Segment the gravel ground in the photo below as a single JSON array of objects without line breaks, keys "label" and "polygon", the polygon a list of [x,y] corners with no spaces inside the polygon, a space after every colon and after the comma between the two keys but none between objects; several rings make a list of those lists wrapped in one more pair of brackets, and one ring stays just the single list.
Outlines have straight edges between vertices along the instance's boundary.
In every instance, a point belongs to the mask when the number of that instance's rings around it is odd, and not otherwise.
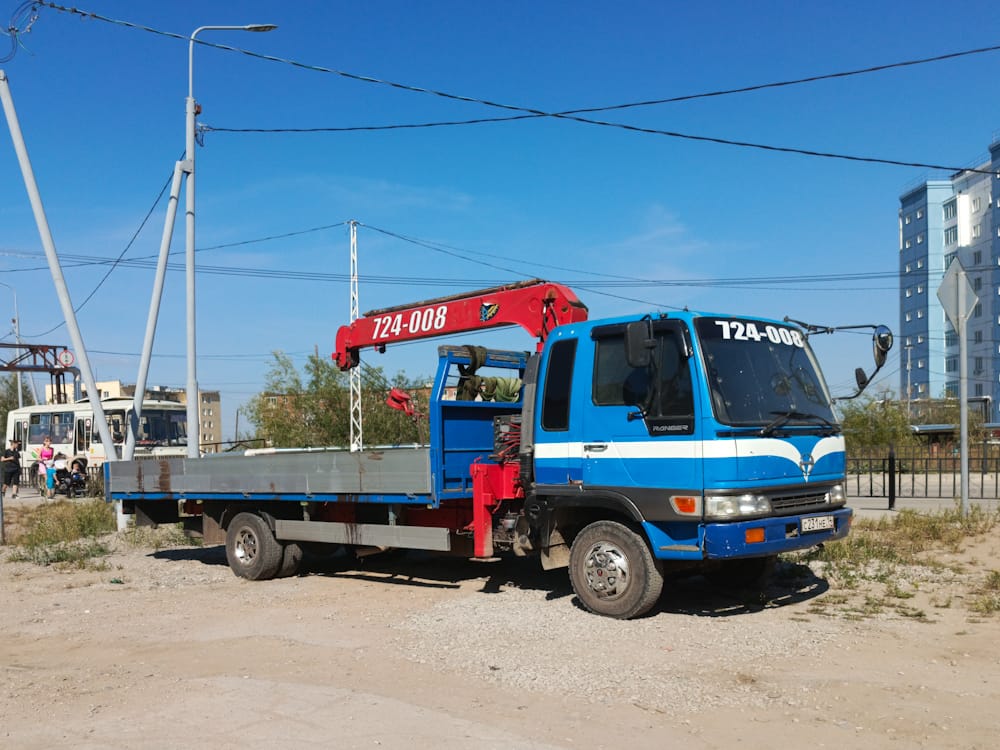
[{"label": "gravel ground", "polygon": [[[627,623],[593,616],[579,607],[562,571],[542,572],[533,559],[481,563],[420,555],[391,555],[319,565],[291,579],[252,583],[231,575],[221,548],[136,546],[113,536],[114,552],[94,569],[65,570],[12,561],[0,552],[0,602],[4,636],[0,643],[0,747],[45,748],[70,743],[83,748],[243,747],[248,743],[303,747],[496,748],[710,748],[795,746],[853,748],[994,748],[1000,691],[1000,618],[974,618],[963,605],[971,574],[1000,566],[1000,544],[994,537],[946,561],[948,575],[902,577],[899,584],[912,594],[906,605],[924,612],[922,619],[886,609],[855,620],[841,592],[821,574],[782,579],[762,597],[711,589],[700,577],[672,581],[652,616]],[[850,595],[863,604],[865,590]]]}]

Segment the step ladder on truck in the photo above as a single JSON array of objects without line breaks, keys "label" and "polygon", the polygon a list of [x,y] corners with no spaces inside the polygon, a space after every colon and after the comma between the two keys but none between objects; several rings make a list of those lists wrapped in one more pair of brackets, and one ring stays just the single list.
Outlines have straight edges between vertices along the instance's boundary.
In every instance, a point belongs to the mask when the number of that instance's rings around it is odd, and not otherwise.
[{"label": "step ladder on truck", "polygon": [[[687,568],[730,583],[748,583],[765,577],[779,553],[804,549],[848,535],[852,512],[846,505],[844,440],[825,381],[809,344],[809,335],[836,329],[750,316],[679,311],[588,320],[587,309],[570,289],[556,283],[535,280],[368,313],[338,330],[334,360],[343,371],[358,366],[363,349],[501,326],[520,325],[536,339],[535,351],[504,351],[452,344],[439,347],[437,370],[427,409],[430,437],[427,445],[385,448],[253,451],[248,454],[105,463],[107,497],[142,524],[180,523],[212,544],[225,541],[228,561],[235,574],[253,580],[293,575],[309,545],[344,545],[362,552],[393,548],[431,550],[482,559],[505,553],[538,557],[544,569],[567,567],[574,591],[586,610],[614,618],[633,618],[650,611],[662,592],[665,573]],[[884,364],[893,336],[885,326],[872,327],[876,372]],[[857,369],[858,395],[872,378]]]}]

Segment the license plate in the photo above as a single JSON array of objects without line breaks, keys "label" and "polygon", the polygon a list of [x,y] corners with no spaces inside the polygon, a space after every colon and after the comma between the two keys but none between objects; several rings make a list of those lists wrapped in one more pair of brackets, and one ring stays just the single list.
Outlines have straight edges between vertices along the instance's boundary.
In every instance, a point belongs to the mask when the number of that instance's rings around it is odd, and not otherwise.
[{"label": "license plate", "polygon": [[806,517],[801,519],[801,531],[804,533],[825,530],[829,530],[834,528],[834,518],[831,514],[826,516]]}]

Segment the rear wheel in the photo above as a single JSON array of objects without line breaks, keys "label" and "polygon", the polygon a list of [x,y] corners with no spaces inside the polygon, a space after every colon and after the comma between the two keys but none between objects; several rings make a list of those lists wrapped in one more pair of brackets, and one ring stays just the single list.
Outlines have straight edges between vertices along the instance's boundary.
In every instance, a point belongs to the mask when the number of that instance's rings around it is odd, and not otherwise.
[{"label": "rear wheel", "polygon": [[620,523],[609,521],[598,521],[584,528],[573,541],[570,553],[569,573],[573,588],[584,607],[593,613],[619,619],[629,619],[640,616],[649,611],[658,600],[663,588],[663,575],[659,564],[652,556],[643,538],[638,534]]},{"label": "rear wheel", "polygon": [[283,549],[274,536],[266,521],[260,516],[250,513],[240,513],[232,521],[227,529],[226,544],[227,560],[232,570],[237,576],[253,580],[264,580],[274,578],[283,561]]},{"label": "rear wheel", "polygon": [[280,565],[275,577],[278,578],[290,577],[296,575],[300,567],[303,557],[303,549],[299,544],[292,542],[282,544],[283,549],[282,557]]}]

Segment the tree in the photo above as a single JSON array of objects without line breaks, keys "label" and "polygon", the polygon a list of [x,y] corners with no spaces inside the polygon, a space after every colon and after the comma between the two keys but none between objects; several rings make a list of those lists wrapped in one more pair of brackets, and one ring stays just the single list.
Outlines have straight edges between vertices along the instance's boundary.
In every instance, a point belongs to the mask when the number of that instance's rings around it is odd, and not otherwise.
[{"label": "tree", "polygon": [[905,404],[886,398],[880,400],[870,397],[840,403],[844,433],[848,451],[853,454],[873,453],[878,450],[883,450],[890,445],[900,447],[916,445],[917,441],[912,431]]},{"label": "tree", "polygon": [[[264,439],[269,446],[280,447],[348,446],[350,442],[350,387],[348,374],[340,371],[331,359],[316,352],[310,355],[301,374],[287,354],[274,352],[275,361],[266,377],[264,391],[252,398],[243,411],[256,429],[256,437]],[[427,432],[426,420],[416,419],[388,406],[385,401],[391,387],[406,387],[406,377],[399,372],[390,383],[381,368],[362,366],[362,403],[364,442],[368,445],[396,445],[423,441]]]},{"label": "tree", "polygon": [[[6,427],[7,417],[10,411],[18,407],[18,382],[17,373],[8,373],[0,376],[0,418]],[[22,383],[21,392],[22,397],[21,402],[26,405],[34,403],[28,387]]]}]

